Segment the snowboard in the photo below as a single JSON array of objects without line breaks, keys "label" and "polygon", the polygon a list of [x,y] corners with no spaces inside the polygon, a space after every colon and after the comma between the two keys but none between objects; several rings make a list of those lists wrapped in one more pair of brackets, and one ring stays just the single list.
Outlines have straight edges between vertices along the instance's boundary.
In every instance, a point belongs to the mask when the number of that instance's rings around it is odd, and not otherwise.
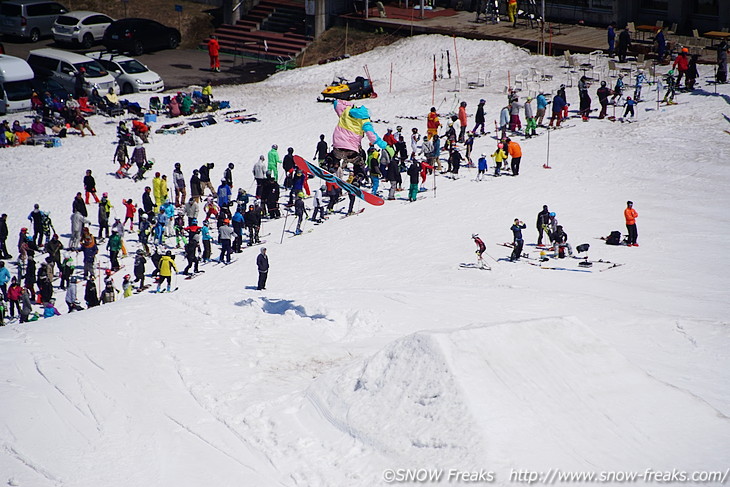
[{"label": "snowboard", "polygon": [[335,184],[343,190],[360,198],[372,205],[379,206],[385,204],[383,199],[358,187],[344,181],[333,174],[309,162],[296,154],[293,159],[297,167],[306,175],[312,174],[328,182]]}]

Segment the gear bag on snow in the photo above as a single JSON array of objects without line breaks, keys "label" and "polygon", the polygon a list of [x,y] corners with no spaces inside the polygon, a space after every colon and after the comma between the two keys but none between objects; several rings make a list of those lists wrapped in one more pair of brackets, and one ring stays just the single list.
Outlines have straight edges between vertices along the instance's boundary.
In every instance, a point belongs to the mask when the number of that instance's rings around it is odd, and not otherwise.
[{"label": "gear bag on snow", "polygon": [[621,241],[621,232],[619,231],[612,231],[605,241],[607,245],[620,245]]}]

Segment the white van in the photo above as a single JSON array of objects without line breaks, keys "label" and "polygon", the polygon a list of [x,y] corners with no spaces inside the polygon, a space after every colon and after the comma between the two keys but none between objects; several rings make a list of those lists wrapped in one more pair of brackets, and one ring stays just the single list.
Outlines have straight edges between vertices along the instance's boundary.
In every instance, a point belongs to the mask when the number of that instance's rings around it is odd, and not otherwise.
[{"label": "white van", "polygon": [[34,74],[28,63],[23,59],[7,55],[0,54],[0,115],[9,112],[27,110],[31,108],[32,84]]},{"label": "white van", "polygon": [[97,88],[102,96],[107,92],[109,88],[113,88],[115,93],[119,94],[119,87],[114,77],[97,61],[83,55],[58,49],[44,48],[30,51],[27,61],[37,76],[41,78],[52,78],[60,84],[70,93],[74,93],[75,84],[77,73],[83,70],[85,83],[83,88],[87,95],[91,93],[93,88]]}]

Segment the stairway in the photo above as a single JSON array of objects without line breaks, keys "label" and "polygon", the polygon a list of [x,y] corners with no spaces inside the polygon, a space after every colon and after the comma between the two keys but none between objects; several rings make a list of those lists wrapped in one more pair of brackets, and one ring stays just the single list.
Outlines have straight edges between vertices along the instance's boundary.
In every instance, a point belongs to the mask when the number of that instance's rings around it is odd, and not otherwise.
[{"label": "stairway", "polygon": [[[305,35],[305,14],[304,5],[287,0],[263,0],[242,19],[236,21],[235,25],[224,25],[218,28],[215,33],[218,37],[221,52],[241,56],[259,59],[263,61],[279,62],[283,59],[288,59],[298,56],[308,45],[313,39]],[[198,47],[207,50],[207,40]]]}]

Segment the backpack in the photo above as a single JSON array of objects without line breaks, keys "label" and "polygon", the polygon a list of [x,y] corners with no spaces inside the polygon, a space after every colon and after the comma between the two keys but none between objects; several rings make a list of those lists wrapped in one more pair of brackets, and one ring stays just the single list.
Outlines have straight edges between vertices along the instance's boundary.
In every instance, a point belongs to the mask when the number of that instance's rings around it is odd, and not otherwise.
[{"label": "backpack", "polygon": [[621,232],[619,231],[612,231],[608,237],[606,239],[605,243],[608,245],[620,245],[621,241]]}]

